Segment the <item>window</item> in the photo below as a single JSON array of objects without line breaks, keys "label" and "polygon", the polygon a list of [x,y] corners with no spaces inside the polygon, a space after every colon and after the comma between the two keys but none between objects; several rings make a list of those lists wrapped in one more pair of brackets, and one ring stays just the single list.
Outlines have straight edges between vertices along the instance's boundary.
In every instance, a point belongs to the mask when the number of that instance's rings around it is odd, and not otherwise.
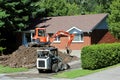
[{"label": "window", "polygon": [[75,35],[73,41],[71,42],[83,42],[84,41],[83,38],[83,31],[80,29],[76,27],[73,27],[68,30],[66,31],[70,33],[70,34],[74,34]]},{"label": "window", "polygon": [[56,42],[60,42],[60,37],[55,37],[57,38],[53,41]]},{"label": "window", "polygon": [[[60,43],[60,37],[56,37],[56,39],[52,42],[56,43]],[[53,33],[49,33],[49,36],[52,37],[53,35]]]},{"label": "window", "polygon": [[45,36],[45,31],[43,30],[38,30],[38,36]]},{"label": "window", "polygon": [[72,42],[83,42],[83,34],[75,34],[74,38]]},{"label": "window", "polygon": [[83,42],[83,34],[75,34],[73,41],[74,42]]}]

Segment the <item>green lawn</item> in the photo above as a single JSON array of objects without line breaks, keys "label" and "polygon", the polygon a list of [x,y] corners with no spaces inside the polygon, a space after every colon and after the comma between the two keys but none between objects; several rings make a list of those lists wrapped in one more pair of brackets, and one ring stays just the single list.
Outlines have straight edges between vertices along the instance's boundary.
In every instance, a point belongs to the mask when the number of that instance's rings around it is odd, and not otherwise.
[{"label": "green lawn", "polygon": [[23,68],[15,68],[5,67],[1,65],[0,66],[0,73],[9,73],[18,72],[27,71],[29,69]]},{"label": "green lawn", "polygon": [[108,69],[108,68],[112,68],[118,66],[120,66],[120,64],[119,64],[105,68],[95,70],[91,70],[79,69],[68,71],[64,71],[66,72],[59,73],[55,75],[54,76],[54,77],[61,78],[74,78],[83,76],[91,74],[97,72]]},{"label": "green lawn", "polygon": [[60,73],[59,72],[56,76],[55,74],[55,77],[60,78],[74,78],[87,75],[93,73],[97,71],[95,70],[87,70],[75,69],[77,70],[68,71]]}]

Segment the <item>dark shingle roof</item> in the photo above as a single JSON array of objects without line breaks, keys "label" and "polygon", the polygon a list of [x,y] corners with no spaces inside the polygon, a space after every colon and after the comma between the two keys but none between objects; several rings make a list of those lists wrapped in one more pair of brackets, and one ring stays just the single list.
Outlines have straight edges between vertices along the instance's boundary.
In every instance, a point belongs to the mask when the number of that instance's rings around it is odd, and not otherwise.
[{"label": "dark shingle roof", "polygon": [[52,17],[48,17],[46,18],[50,18],[50,19],[44,22],[37,25],[37,26],[41,27],[45,26],[43,27],[46,27],[47,32],[50,33],[55,33],[57,31],[62,30],[66,31],[73,27],[77,27],[78,28],[84,32],[88,32],[94,29],[96,26],[98,24],[105,18],[107,17],[107,14],[89,14],[91,15],[86,15],[72,16],[66,16]]}]

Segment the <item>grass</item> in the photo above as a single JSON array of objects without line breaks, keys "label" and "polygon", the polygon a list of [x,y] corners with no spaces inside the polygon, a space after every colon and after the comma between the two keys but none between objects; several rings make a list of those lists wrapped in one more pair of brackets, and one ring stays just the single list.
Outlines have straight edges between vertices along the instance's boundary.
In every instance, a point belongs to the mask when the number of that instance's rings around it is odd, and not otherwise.
[{"label": "grass", "polygon": [[111,68],[115,67],[120,66],[120,64],[119,64],[105,68],[95,70],[91,70],[79,69],[68,71],[56,74],[55,76],[54,74],[54,77],[61,78],[69,78],[73,79],[74,78],[88,75],[93,73],[98,72]]},{"label": "grass", "polygon": [[56,76],[55,74],[55,77],[60,78],[74,78],[78,77],[83,76],[94,73],[95,72],[97,71],[93,70],[95,71],[90,70],[86,70],[76,69],[78,70],[74,70],[60,73],[59,72]]},{"label": "grass", "polygon": [[8,67],[5,67],[1,65],[0,66],[0,71],[1,75],[3,73],[9,73],[18,72],[27,71],[29,69],[25,68],[11,68],[7,66]]}]

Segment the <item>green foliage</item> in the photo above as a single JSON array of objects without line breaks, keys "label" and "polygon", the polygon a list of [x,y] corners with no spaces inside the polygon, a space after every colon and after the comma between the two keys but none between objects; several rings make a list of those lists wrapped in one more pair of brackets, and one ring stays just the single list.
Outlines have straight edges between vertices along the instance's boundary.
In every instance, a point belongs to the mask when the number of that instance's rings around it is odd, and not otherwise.
[{"label": "green foliage", "polygon": [[[71,3],[75,3],[79,6],[80,10],[80,13],[83,14],[87,14],[100,13],[109,13],[110,11],[109,6],[110,8],[110,5],[113,0],[67,0],[67,2]],[[93,6],[93,4],[94,4],[94,5]]]},{"label": "green foliage", "polygon": [[0,51],[2,51],[6,49],[2,47],[1,48],[0,46]]},{"label": "green foliage", "polygon": [[15,45],[15,40],[16,42],[14,32],[20,30],[24,30],[24,29],[29,27],[32,23],[34,18],[36,18],[41,11],[40,7],[38,6],[39,0],[0,0],[0,39],[3,39],[7,41],[0,41],[0,46],[5,47],[6,47],[7,51],[8,49],[11,50],[6,52],[10,52],[8,53],[12,52],[13,49],[16,49],[14,43]]},{"label": "green foliage", "polygon": [[0,47],[0,54],[3,54],[3,51],[7,48]]},{"label": "green foliage", "polygon": [[[80,11],[78,12],[81,14],[86,14],[90,12],[94,11],[94,9],[96,5],[96,1],[94,0],[68,0],[66,1],[72,4],[74,3],[78,5]],[[93,4],[94,4],[94,5],[93,6]]]},{"label": "green foliage", "polygon": [[[109,13],[110,11],[109,7],[110,9],[110,4],[111,4],[113,0],[96,0],[97,4],[97,8],[98,6],[99,8],[98,7],[99,11],[98,13]],[[94,9],[97,10],[97,9],[98,8]]]},{"label": "green foliage", "polygon": [[9,25],[10,28],[14,30],[24,29],[25,28],[29,26],[30,24],[30,20],[34,18],[34,16],[35,18],[38,12],[39,14],[40,9],[39,11],[38,2],[36,2],[40,0],[30,1],[32,0],[0,0],[0,27],[7,27]]},{"label": "green foliage", "polygon": [[6,23],[2,21],[2,19],[7,17],[8,16],[10,15],[6,14],[6,11],[3,11],[1,8],[0,11],[0,27],[1,27]]},{"label": "green foliage", "polygon": [[109,24],[111,33],[114,34],[115,37],[119,39],[120,39],[120,0],[114,0],[110,6],[111,14],[110,12],[109,20]]},{"label": "green foliage", "polygon": [[120,63],[120,43],[115,43],[111,44],[104,44],[96,45],[88,46],[83,48],[81,53],[82,67],[82,68],[87,69],[97,69],[113,65],[119,63]]},{"label": "green foliage", "polygon": [[45,14],[42,16],[60,16],[71,15],[75,15],[79,14],[79,7],[75,4],[74,3],[72,4],[66,2],[66,0],[41,0],[39,4],[40,7],[45,10]]},{"label": "green foliage", "polygon": [[79,77],[91,74],[97,72],[96,70],[84,70],[80,69],[77,69],[73,70],[67,71],[60,73],[56,74],[55,77],[60,78],[69,78],[73,79]]}]

